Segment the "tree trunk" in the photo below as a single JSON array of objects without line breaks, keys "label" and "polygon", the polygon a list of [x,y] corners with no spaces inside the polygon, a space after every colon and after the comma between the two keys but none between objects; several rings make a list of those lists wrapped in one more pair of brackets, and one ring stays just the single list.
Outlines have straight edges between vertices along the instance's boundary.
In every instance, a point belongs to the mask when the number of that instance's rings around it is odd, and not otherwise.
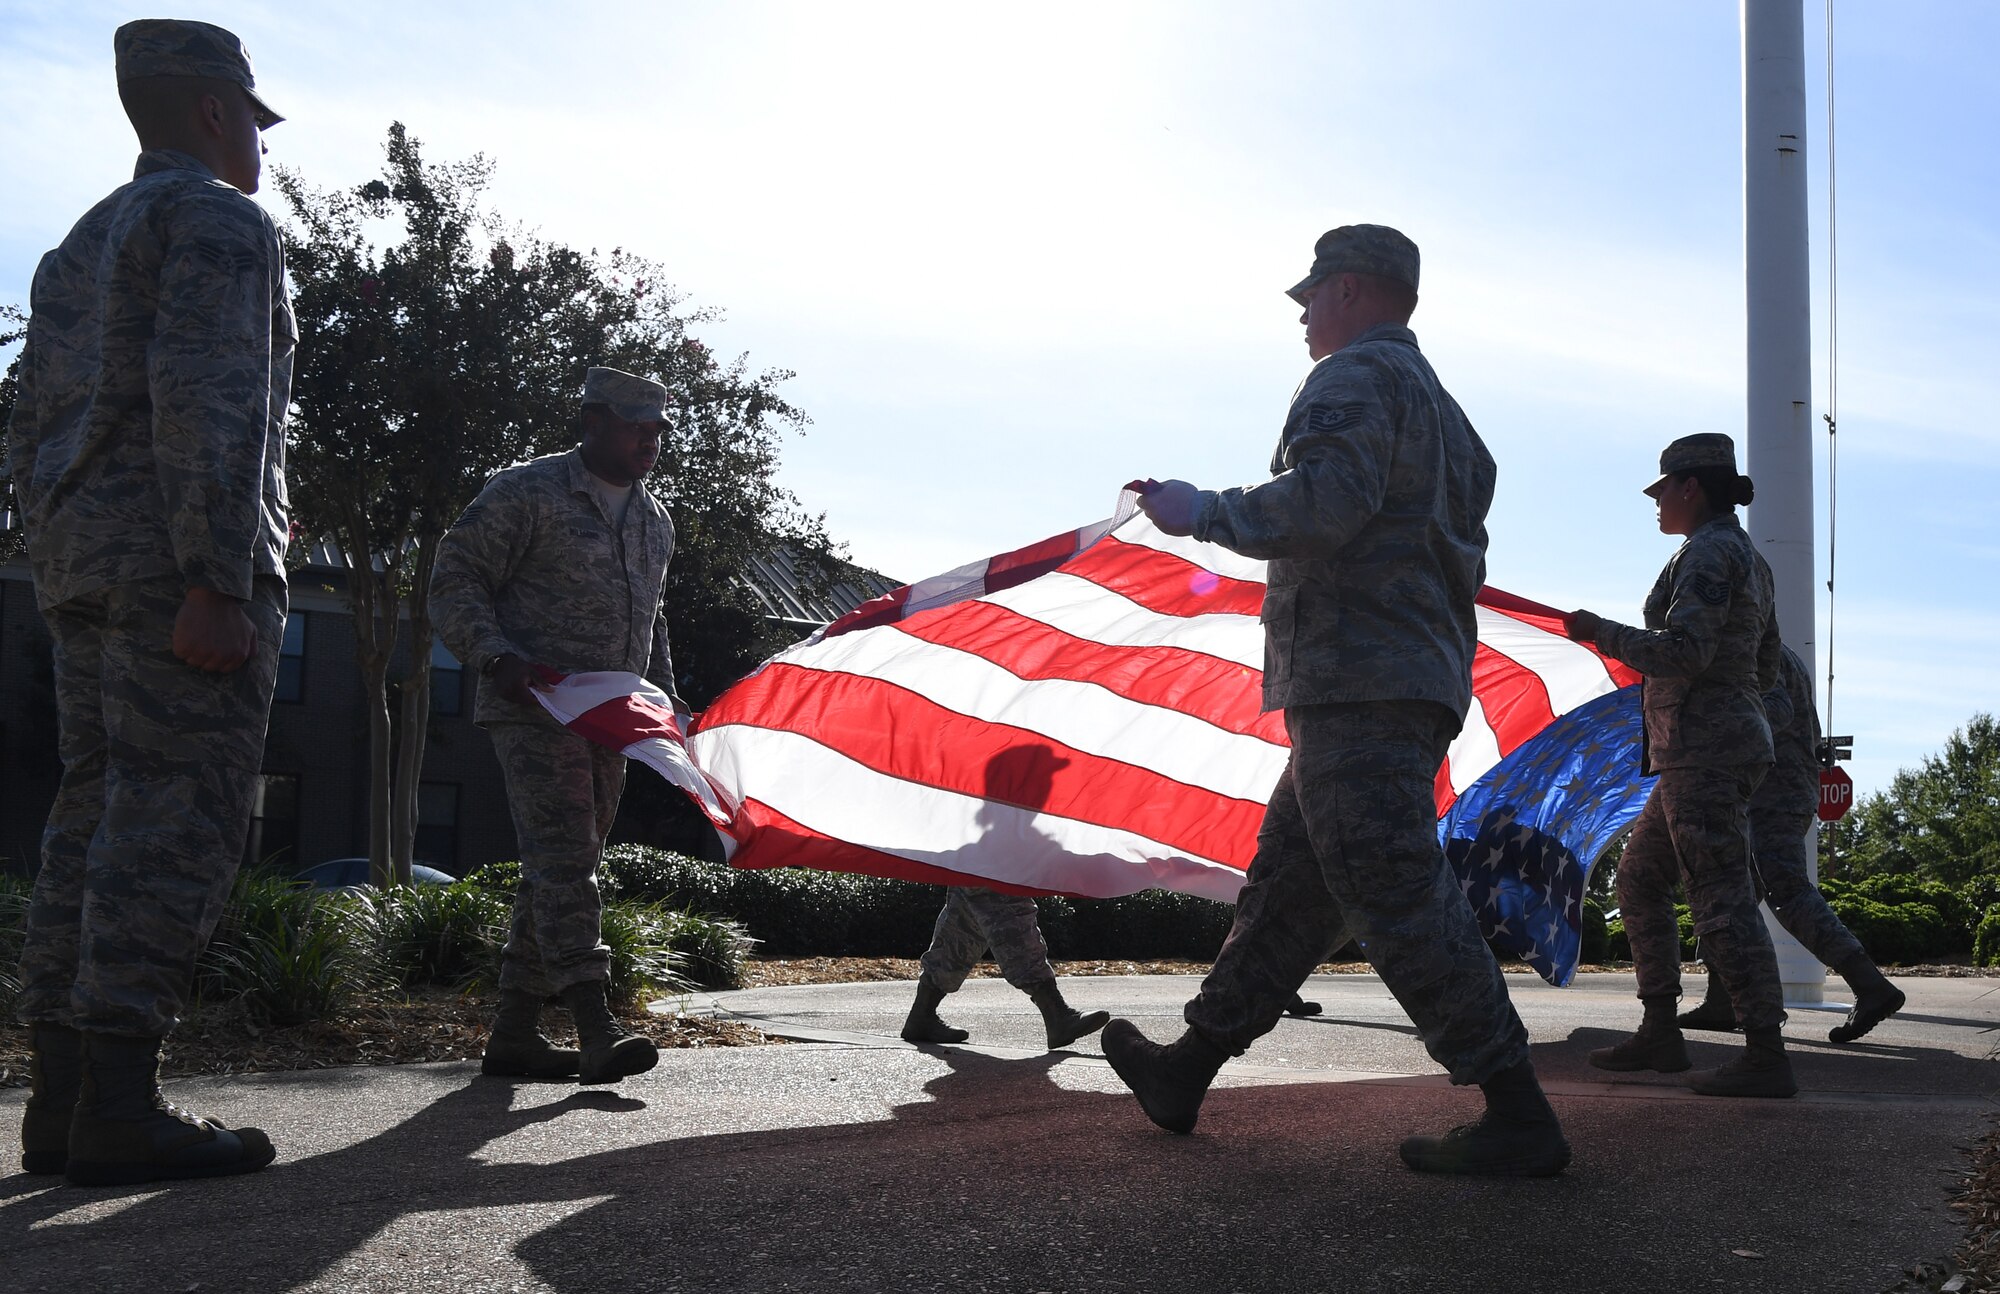
[{"label": "tree trunk", "polygon": [[347,597],[356,638],[356,657],[363,684],[361,703],[369,719],[368,803],[369,807],[368,846],[371,883],[381,888],[395,879],[391,859],[391,784],[393,734],[387,700],[387,678],[399,625],[400,600],[397,594],[393,567],[377,572],[368,547],[368,533],[363,516],[357,509],[350,513],[339,537],[348,563]]},{"label": "tree trunk", "polygon": [[419,825],[420,789],[427,740],[431,695],[430,657],[435,636],[428,610],[428,597],[436,556],[435,540],[429,540],[409,552],[414,562],[409,598],[409,670],[402,687],[400,735],[392,794],[391,854],[399,880],[407,884],[414,855],[414,840]]}]

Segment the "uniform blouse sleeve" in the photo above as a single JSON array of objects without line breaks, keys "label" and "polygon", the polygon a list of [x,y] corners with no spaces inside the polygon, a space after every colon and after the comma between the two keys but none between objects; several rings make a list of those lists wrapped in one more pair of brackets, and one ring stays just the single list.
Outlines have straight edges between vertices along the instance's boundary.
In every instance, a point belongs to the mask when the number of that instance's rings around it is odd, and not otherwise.
[{"label": "uniform blouse sleeve", "polygon": [[1360,362],[1346,362],[1319,380],[1311,381],[1288,417],[1282,454],[1285,468],[1264,484],[1200,493],[1192,536],[1259,560],[1327,557],[1348,543],[1381,510],[1397,438],[1380,375]]},{"label": "uniform blouse sleeve", "polygon": [[481,672],[497,656],[510,654],[527,656],[509,640],[500,625],[496,610],[499,592],[510,580],[534,538],[534,509],[525,491],[496,476],[482,491],[441,539],[430,595],[432,614],[441,636],[455,655]]},{"label": "uniform blouse sleeve", "polygon": [[162,262],[154,334],[147,351],[148,384],[152,401],[154,454],[175,561],[188,587],[206,587],[240,599],[250,597],[256,549],[263,532],[263,494],[271,402],[273,304],[281,292],[277,241],[260,210],[240,195],[205,189],[168,211],[162,233]]},{"label": "uniform blouse sleeve", "polygon": [[1601,623],[1596,643],[1605,652],[1642,673],[1661,677],[1692,678],[1702,673],[1714,657],[1741,577],[1731,562],[1727,550],[1720,545],[1693,543],[1677,557],[1663,629],[1642,629],[1606,620]]}]

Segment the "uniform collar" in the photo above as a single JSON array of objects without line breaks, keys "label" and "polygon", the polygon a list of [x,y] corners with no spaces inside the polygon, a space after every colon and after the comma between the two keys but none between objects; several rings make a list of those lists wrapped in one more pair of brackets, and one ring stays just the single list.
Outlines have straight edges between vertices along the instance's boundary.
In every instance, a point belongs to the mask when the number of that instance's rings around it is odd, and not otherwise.
[{"label": "uniform collar", "polygon": [[1400,343],[1420,350],[1416,337],[1413,331],[1405,325],[1384,323],[1376,325],[1354,338],[1348,345],[1353,346],[1369,342],[1384,341]]},{"label": "uniform collar", "polygon": [[152,149],[141,152],[135,165],[134,178],[138,179],[150,174],[167,170],[184,170],[193,171],[212,180],[218,178],[206,165],[193,155],[175,149]]},{"label": "uniform collar", "polygon": [[[583,460],[580,444],[563,455],[567,476],[567,486],[572,493],[595,497],[598,479],[588,468]],[[650,512],[655,516],[664,515],[664,510],[653,497],[643,481],[634,481],[632,499],[644,500]]]},{"label": "uniform collar", "polygon": [[1689,538],[1705,529],[1719,525],[1726,529],[1741,529],[1741,522],[1735,510],[1727,510],[1712,517],[1697,527],[1696,531],[1690,533]]}]

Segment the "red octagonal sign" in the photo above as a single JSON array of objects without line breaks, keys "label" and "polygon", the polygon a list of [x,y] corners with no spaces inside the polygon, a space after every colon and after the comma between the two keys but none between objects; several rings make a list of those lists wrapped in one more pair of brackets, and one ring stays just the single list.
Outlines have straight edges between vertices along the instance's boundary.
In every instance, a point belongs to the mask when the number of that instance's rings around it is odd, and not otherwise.
[{"label": "red octagonal sign", "polygon": [[1846,771],[1836,766],[1822,769],[1820,773],[1820,795],[1817,813],[1820,820],[1826,822],[1836,821],[1844,817],[1852,807],[1854,796],[1854,783]]}]

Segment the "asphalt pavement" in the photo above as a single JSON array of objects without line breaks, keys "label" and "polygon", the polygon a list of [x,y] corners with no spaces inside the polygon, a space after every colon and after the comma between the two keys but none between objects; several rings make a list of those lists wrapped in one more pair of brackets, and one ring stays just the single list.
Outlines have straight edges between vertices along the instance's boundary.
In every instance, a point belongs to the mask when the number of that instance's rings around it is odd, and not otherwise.
[{"label": "asphalt pavement", "polygon": [[[914,1049],[893,1038],[914,986],[900,983],[751,990],[681,1004],[733,1014],[800,1041],[781,1046],[667,1052],[657,1070],[605,1090],[484,1080],[470,1062],[175,1081],[168,1094],[186,1107],[271,1131],[281,1162],[251,1177],[127,1189],[77,1189],[18,1174],[0,1177],[0,1288],[12,1291],[545,1290],[576,1294],[691,1290],[1220,1291],[1884,1291],[1911,1264],[1944,1257],[1962,1234],[1947,1204],[1970,1142],[1990,1128],[2000,1093],[2000,979],[1905,980],[1910,1007],[1858,1045],[1824,1041],[1837,1013],[1796,1011],[1786,1031],[1805,1092],[1790,1102],[1700,1099],[1669,1075],[1601,1075],[1583,1057],[1637,1021],[1630,976],[1603,975],[1560,991],[1508,977],[1576,1160],[1564,1177],[1541,1181],[1440,1180],[1407,1172],[1394,1154],[1400,1138],[1474,1117],[1478,1094],[1451,1087],[1372,975],[1311,980],[1323,1017],[1288,1021],[1224,1072],[1189,1138],[1153,1129],[1088,1042],[1048,1056],[1028,1000],[999,980],[976,980],[946,1001],[945,1017],[974,1032],[969,1046]],[[1126,1014],[1156,1039],[1174,1036],[1191,979],[1136,976],[1065,981],[1072,1003]],[[1691,1035],[1697,1066],[1721,1062],[1736,1043],[1725,1035]],[[20,1092],[0,1093],[0,1128],[17,1120]]]}]

